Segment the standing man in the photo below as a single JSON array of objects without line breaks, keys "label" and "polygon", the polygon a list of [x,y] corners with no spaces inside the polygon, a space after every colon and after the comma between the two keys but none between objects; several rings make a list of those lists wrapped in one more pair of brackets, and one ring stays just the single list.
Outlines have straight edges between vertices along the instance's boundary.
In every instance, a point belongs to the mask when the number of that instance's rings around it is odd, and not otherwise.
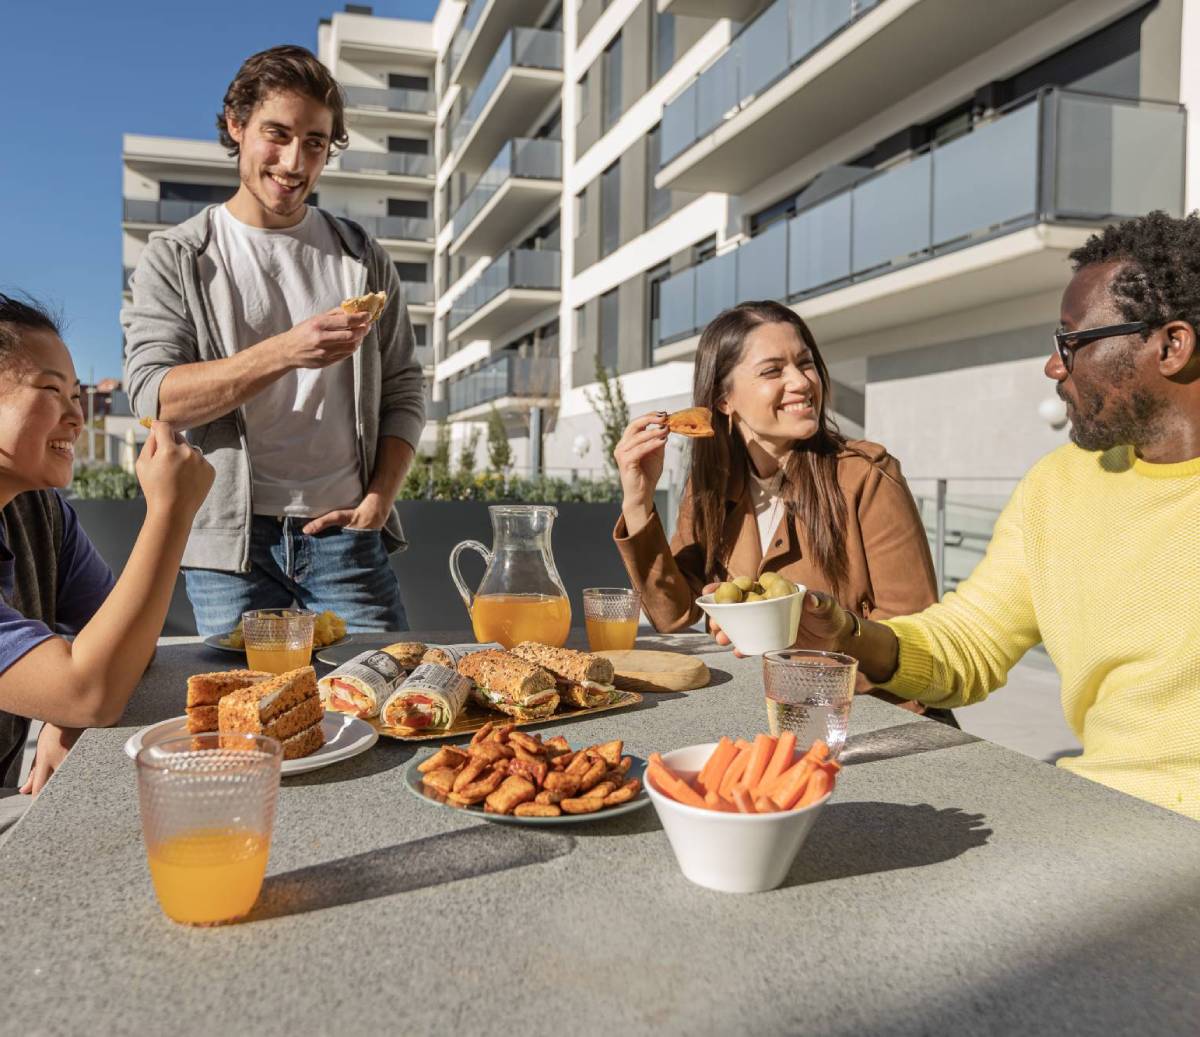
[{"label": "standing man", "polygon": [[[386,252],[357,225],[305,204],[332,152],[347,145],[341,90],[327,69],[305,48],[281,45],[248,58],[229,86],[217,122],[221,141],[238,163],[240,186],[233,198],[151,238],[131,279],[132,302],[123,308],[126,383],[136,413],[182,426],[216,470],[216,482],[197,518],[183,559],[188,593],[202,636],[229,631],[246,609],[287,607],[295,600],[307,608],[338,611],[352,630],[400,630],[408,628],[398,584],[387,554],[406,545],[393,504],[424,425],[424,386],[398,276]],[[382,290],[388,299],[377,319],[341,311],[341,300]]]}]

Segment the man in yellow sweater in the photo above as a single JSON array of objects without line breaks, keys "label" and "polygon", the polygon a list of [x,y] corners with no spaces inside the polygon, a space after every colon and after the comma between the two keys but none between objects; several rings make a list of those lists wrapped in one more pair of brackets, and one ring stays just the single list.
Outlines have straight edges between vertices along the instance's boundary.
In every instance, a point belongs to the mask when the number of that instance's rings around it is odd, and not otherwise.
[{"label": "man in yellow sweater", "polygon": [[957,590],[921,613],[880,623],[858,620],[825,595],[809,596],[798,644],[832,649],[856,656],[866,677],[894,694],[938,707],[960,707],[979,701],[1004,684],[1010,667],[1041,640],[1061,675],[1063,713],[1084,746],[1082,755],[1058,764],[1082,776],[1200,820],[1200,348],[1200,215],[1178,220],[1157,212],[1104,230],[1071,254],[1075,273],[1062,298],[1061,323],[1046,368],[1067,408],[1072,441],[1036,463],[999,516],[986,556]]}]

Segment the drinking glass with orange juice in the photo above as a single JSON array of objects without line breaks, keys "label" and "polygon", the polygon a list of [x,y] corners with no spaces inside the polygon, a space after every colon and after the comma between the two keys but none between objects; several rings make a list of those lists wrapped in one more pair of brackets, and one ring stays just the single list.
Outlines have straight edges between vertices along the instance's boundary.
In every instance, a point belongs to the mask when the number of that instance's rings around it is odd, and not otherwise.
[{"label": "drinking glass with orange juice", "polygon": [[279,675],[310,664],[316,614],[310,611],[301,609],[251,610],[243,614],[242,622],[248,668]]},{"label": "drinking glass with orange juice", "polygon": [[[571,607],[555,565],[551,549],[551,531],[557,511],[554,507],[537,505],[498,505],[488,507],[493,527],[493,545],[491,549],[474,539],[457,544],[450,556],[450,572],[468,610],[476,638],[481,643],[498,642],[508,649],[523,641],[534,641],[558,647],[564,644],[570,631]],[[470,549],[482,555],[486,563],[483,579],[474,593],[468,588],[459,569],[458,560],[463,551]]]},{"label": "drinking glass with orange juice", "polygon": [[139,800],[151,879],[162,910],[172,920],[185,924],[205,926],[233,921],[248,914],[258,897],[268,861],[282,757],[282,745],[273,738],[247,734],[232,736],[212,732],[167,739],[144,747],[137,756]]},{"label": "drinking glass with orange juice", "polygon": [[609,650],[625,650],[634,648],[641,608],[639,591],[623,588],[588,588],[583,591],[583,600],[585,624],[590,650],[594,652]]}]

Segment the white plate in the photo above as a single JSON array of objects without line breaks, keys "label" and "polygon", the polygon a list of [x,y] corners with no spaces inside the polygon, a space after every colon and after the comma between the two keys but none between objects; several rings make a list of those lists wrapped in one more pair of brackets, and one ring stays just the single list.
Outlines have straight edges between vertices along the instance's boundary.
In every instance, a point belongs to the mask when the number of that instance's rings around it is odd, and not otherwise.
[{"label": "white plate", "polygon": [[[245,648],[237,648],[223,642],[223,638],[228,637],[227,635],[209,635],[203,639],[203,644],[216,650],[245,657]],[[314,648],[314,655],[320,651],[347,643],[350,639],[350,635],[346,635],[331,644]]]},{"label": "white plate", "polygon": [[[322,722],[325,744],[310,756],[282,761],[281,772],[284,776],[305,773],[360,754],[372,747],[378,739],[378,732],[365,721],[340,713],[326,711]],[[126,753],[133,760],[148,738],[153,742],[178,735],[187,735],[186,715],[169,719],[139,730],[126,741],[124,748]]]}]

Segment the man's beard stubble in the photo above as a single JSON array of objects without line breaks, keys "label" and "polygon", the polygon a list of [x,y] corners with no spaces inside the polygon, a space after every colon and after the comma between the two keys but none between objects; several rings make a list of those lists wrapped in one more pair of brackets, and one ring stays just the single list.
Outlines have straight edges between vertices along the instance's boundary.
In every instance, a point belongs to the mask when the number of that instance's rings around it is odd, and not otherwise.
[{"label": "man's beard stubble", "polygon": [[1079,403],[1069,411],[1070,425],[1070,439],[1082,449],[1090,451],[1105,451],[1118,446],[1138,447],[1156,437],[1159,416],[1165,405],[1163,400],[1144,389],[1138,388],[1107,402],[1103,393],[1095,390],[1078,390]]}]

